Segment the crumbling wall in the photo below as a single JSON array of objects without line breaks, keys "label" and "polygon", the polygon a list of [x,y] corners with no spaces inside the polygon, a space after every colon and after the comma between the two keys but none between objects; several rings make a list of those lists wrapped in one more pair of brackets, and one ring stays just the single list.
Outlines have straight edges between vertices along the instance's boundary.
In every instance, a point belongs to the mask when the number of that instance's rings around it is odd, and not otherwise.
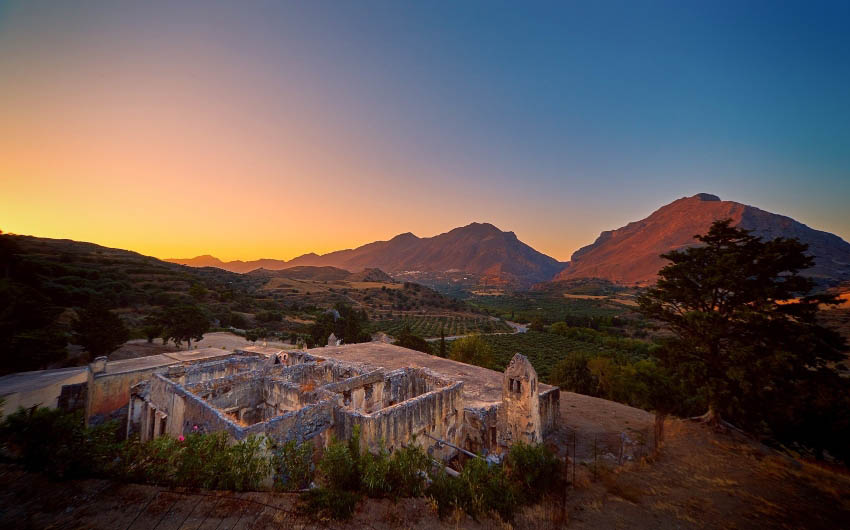
[{"label": "crumbling wall", "polygon": [[499,403],[486,407],[465,408],[463,412],[462,448],[477,454],[487,454],[498,451],[499,446],[498,425],[498,414],[500,407]]},{"label": "crumbling wall", "polygon": [[267,408],[264,419],[269,419],[275,416],[288,412],[293,411],[310,404],[314,403],[316,399],[315,392],[308,391],[301,385],[291,382],[267,379],[263,383],[263,400]]},{"label": "crumbling wall", "polygon": [[321,399],[315,403],[307,405],[295,411],[288,412],[264,422],[253,425],[244,429],[238,434],[237,440],[253,434],[259,435],[264,434],[281,443],[293,440],[298,443],[302,443],[322,434],[328,430],[333,425],[336,403],[333,394],[321,392]]},{"label": "crumbling wall", "polygon": [[151,379],[154,374],[162,370],[164,366],[157,366],[138,370],[114,374],[93,374],[89,380],[86,410],[86,417],[89,424],[98,424],[126,414],[130,396],[130,388],[139,382]]},{"label": "crumbling wall", "polygon": [[338,438],[347,439],[351,437],[355,425],[359,425],[361,432],[361,446],[371,451],[378,451],[382,446],[389,450],[415,443],[427,449],[435,457],[441,458],[455,450],[446,446],[438,448],[435,438],[460,446],[463,423],[463,405],[462,382],[458,382],[453,385],[437,389],[379,410],[371,414],[366,414],[346,409],[337,409],[335,415],[335,431]]},{"label": "crumbling wall", "polygon": [[166,372],[169,378],[173,379],[183,385],[188,385],[261,369],[272,365],[271,361],[255,356],[235,356],[228,358],[195,365],[183,365],[172,367]]},{"label": "crumbling wall", "polygon": [[539,394],[539,408],[541,420],[541,427],[542,435],[545,436],[556,430],[558,419],[560,412],[560,388],[554,387]]},{"label": "crumbling wall", "polygon": [[363,413],[370,413],[383,408],[383,396],[385,384],[384,370],[376,370],[325,386],[325,390],[338,394],[341,406]]},{"label": "crumbling wall", "polygon": [[72,384],[62,386],[57,402],[57,408],[65,412],[73,412],[79,410],[85,409],[88,385],[87,381],[78,383]]}]

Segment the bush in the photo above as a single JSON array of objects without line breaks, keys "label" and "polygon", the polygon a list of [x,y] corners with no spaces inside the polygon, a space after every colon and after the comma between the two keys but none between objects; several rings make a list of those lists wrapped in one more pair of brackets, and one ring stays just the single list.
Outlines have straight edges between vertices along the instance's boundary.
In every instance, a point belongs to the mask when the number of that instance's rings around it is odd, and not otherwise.
[{"label": "bush", "polygon": [[390,460],[388,481],[392,488],[394,497],[419,497],[424,492],[426,472],[431,466],[431,458],[416,444],[414,439],[409,446],[398,449],[393,452]]},{"label": "bush", "polygon": [[448,475],[443,468],[438,472],[431,475],[431,483],[424,493],[433,500],[437,506],[439,516],[442,518],[449,514],[455,509],[463,509],[466,503],[467,491],[465,484],[458,479]]},{"label": "bush", "polygon": [[562,473],[561,464],[553,452],[543,445],[531,445],[519,442],[512,446],[505,462],[505,468],[507,475],[513,483],[518,484],[521,501],[525,504],[530,504],[565,485]]},{"label": "bush", "polygon": [[58,410],[34,408],[20,410],[6,417],[0,427],[0,437],[6,453],[17,460],[28,470],[44,472],[54,478],[64,479],[101,476],[162,485],[235,490],[256,490],[270,471],[270,461],[264,454],[265,438],[253,437],[232,444],[226,433],[205,434],[193,433],[180,440],[165,436],[146,442],[136,440],[118,441],[119,427],[117,422],[89,428],[85,427],[81,414],[67,414]]},{"label": "bush", "polygon": [[284,491],[293,491],[307,488],[313,480],[312,452],[312,445],[308,443],[297,444],[293,439],[281,447],[276,449],[273,454],[273,466],[276,471],[275,482],[275,488]]},{"label": "bush", "polygon": [[425,493],[437,503],[439,513],[442,518],[457,507],[476,519],[494,510],[505,521],[511,520],[520,505],[535,503],[547,495],[565,486],[559,460],[543,445],[530,445],[519,442],[512,447],[503,466],[490,466],[484,459],[476,458],[467,461],[458,478],[451,477],[443,470],[432,475],[432,482]]},{"label": "bush", "polygon": [[304,493],[302,497],[303,503],[300,508],[303,513],[320,518],[347,519],[352,515],[360,499],[360,495],[356,492],[341,490],[336,490],[325,488],[315,488]]},{"label": "bush", "polygon": [[425,488],[425,481],[426,473],[431,464],[430,458],[415,442],[405,447],[401,448],[390,454],[383,448],[376,454],[367,452],[362,455],[360,461],[362,490],[370,497],[383,497],[388,496],[394,499],[402,497],[416,497],[422,495]]},{"label": "bush", "polygon": [[212,434],[190,433],[181,440],[165,436],[146,442],[134,440],[125,443],[114,472],[126,480],[174,486],[243,491],[259,489],[262,482],[271,470],[271,463],[264,453],[265,437],[252,436],[232,444],[226,431]]},{"label": "bush", "polygon": [[489,466],[484,459],[474,458],[467,461],[458,478],[450,477],[443,470],[432,477],[432,482],[426,492],[436,503],[441,517],[458,508],[463,510],[475,519],[494,511],[505,521],[512,519],[520,500],[517,485],[511,482],[501,466]]},{"label": "bush", "polygon": [[349,446],[342,442],[334,440],[329,444],[319,465],[319,469],[321,474],[323,485],[327,488],[333,490],[344,490],[355,491],[360,488],[360,479],[355,458],[349,448]]},{"label": "bush", "polygon": [[7,455],[19,461],[27,470],[44,472],[52,478],[65,479],[99,475],[103,473],[119,446],[117,421],[93,428],[85,428],[82,413],[69,414],[57,410],[34,407],[27,409],[21,409],[7,416],[0,425],[0,440]]}]

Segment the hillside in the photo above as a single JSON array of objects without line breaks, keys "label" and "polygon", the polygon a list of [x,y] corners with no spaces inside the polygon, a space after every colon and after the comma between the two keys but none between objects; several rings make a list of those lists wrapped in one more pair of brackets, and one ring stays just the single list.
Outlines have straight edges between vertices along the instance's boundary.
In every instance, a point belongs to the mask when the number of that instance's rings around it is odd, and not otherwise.
[{"label": "hillside", "polygon": [[3,362],[0,373],[76,364],[85,360],[76,346],[68,347],[72,322],[80,309],[93,304],[103,305],[119,314],[134,336],[141,336],[145,318],[166,308],[187,304],[198,305],[215,325],[227,326],[234,322],[245,323],[245,316],[265,310],[268,303],[255,295],[264,281],[215,268],[193,268],[170,263],[129,251],[104,247],[90,243],[25,236],[1,235],[0,240],[0,297],[4,302],[0,311],[0,351]]},{"label": "hillside", "polygon": [[315,317],[336,304],[353,306],[364,311],[380,327],[388,327],[404,318],[430,319],[439,318],[450,320],[467,329],[478,330],[483,319],[462,302],[415,283],[396,281],[380,269],[368,268],[355,272],[328,266],[298,266],[282,270],[257,269],[247,274],[238,274],[213,267],[198,268],[171,263],[129,251],[104,247],[91,243],[26,236],[0,235],[0,299],[6,303],[0,307],[0,351],[4,361],[0,373],[79,364],[86,361],[79,347],[67,344],[71,339],[71,323],[81,309],[94,304],[102,304],[119,315],[135,339],[144,337],[147,317],[161,314],[167,308],[188,305],[198,306],[208,318],[211,327],[262,330],[266,337],[289,340],[294,334],[305,333]]},{"label": "hillside", "polygon": [[386,283],[394,283],[393,278],[379,269],[368,268],[358,272],[351,272],[347,270],[329,266],[297,266],[273,271],[265,268],[255,269],[247,274],[251,276],[267,278],[285,278],[297,280],[326,281],[367,282]]},{"label": "hillside", "polygon": [[514,284],[526,286],[538,282],[549,280],[562,269],[564,264],[535,250],[518,239],[513,232],[504,232],[489,223],[473,223],[430,238],[420,238],[411,233],[400,234],[387,241],[377,241],[352,249],[337,251],[322,255],[312,253],[297,257],[290,261],[270,260],[223,262],[211,256],[201,256],[191,259],[167,260],[192,266],[214,266],[237,272],[246,272],[261,267],[274,270],[301,266],[334,267],[356,272],[371,268],[379,269],[390,274],[415,272],[436,273],[464,272],[479,276],[485,284]]},{"label": "hillside", "polygon": [[723,201],[714,195],[698,194],[691,197],[683,198],[662,207],[643,220],[637,221],[615,230],[602,232],[595,242],[576,251],[565,269],[556,276],[555,281],[583,278],[600,278],[627,285],[646,285],[654,282],[658,271],[668,262],[659,255],[695,244],[694,235],[705,233],[714,220],[732,218],[734,226],[739,226],[753,231],[756,235],[769,239],[777,237],[794,237],[809,245],[809,252],[815,257],[816,265],[804,273],[824,284],[835,284],[850,278],[850,244],[833,234],[813,229],[786,216],[767,212],[755,207],[731,201]]}]

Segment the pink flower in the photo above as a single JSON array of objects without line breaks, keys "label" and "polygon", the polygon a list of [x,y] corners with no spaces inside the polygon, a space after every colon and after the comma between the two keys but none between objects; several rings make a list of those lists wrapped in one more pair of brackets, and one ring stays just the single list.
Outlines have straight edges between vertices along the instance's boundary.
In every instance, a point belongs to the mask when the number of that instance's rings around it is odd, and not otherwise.
[{"label": "pink flower", "polygon": [[199,428],[198,425],[194,425],[193,427],[193,431],[198,431]]},{"label": "pink flower", "polygon": [[182,435],[181,434],[178,438],[178,441],[183,442],[185,439],[186,438]]}]

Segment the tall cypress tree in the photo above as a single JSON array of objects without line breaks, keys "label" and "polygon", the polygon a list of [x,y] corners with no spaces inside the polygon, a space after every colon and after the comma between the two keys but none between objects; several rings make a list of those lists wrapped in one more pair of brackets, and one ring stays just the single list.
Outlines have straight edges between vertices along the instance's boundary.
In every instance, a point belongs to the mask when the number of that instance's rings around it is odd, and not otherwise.
[{"label": "tall cypress tree", "polygon": [[806,254],[807,246],[794,239],[781,238],[765,241],[746,230],[730,226],[731,219],[714,222],[707,234],[695,236],[701,245],[662,255],[672,262],[660,271],[657,285],[639,296],[640,311],[646,316],[664,323],[674,336],[657,354],[667,366],[703,396],[708,410],[703,419],[717,426],[725,418],[751,430],[764,430],[764,424],[774,431],[800,413],[800,396],[814,385],[833,385],[846,394],[848,384],[835,374],[836,362],[843,360],[846,346],[839,334],[821,326],[815,318],[821,305],[839,303],[835,295],[810,295],[815,282],[799,273],[813,265],[814,259]]}]

